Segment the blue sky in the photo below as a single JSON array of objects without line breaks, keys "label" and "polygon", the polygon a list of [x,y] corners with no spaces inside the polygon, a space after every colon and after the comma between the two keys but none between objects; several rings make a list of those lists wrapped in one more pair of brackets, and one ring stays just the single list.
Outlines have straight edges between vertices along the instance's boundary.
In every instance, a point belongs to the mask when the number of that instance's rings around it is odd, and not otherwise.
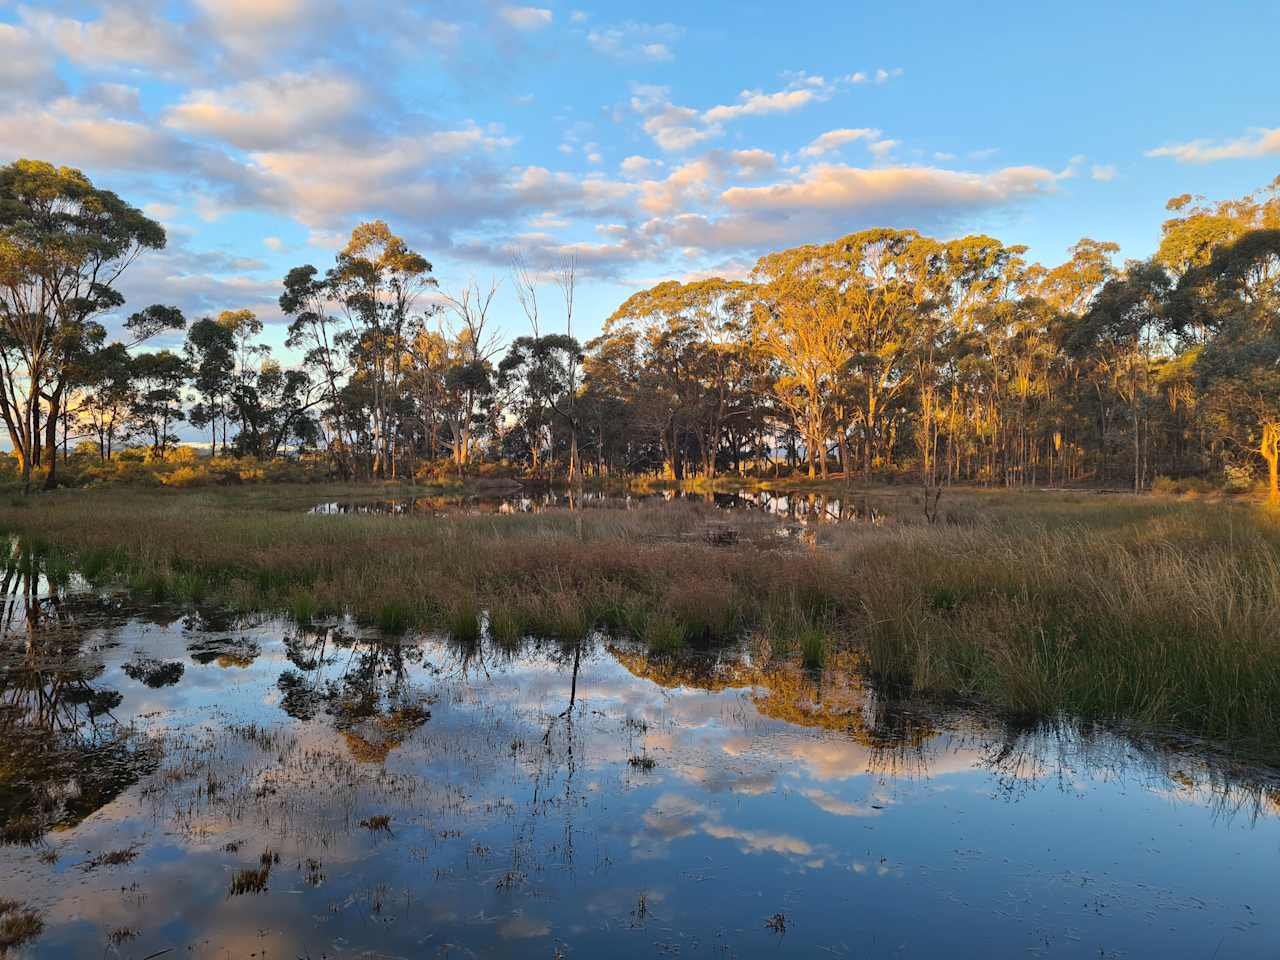
[{"label": "blue sky", "polygon": [[1129,258],[1153,251],[1168,197],[1184,192],[1229,198],[1259,188],[1280,173],[1280,67],[1274,52],[1280,14],[1277,3],[795,3],[503,4],[477,0],[414,5],[340,0],[216,0],[17,3],[0,0],[0,163],[23,155],[73,165],[149,211],[169,228],[170,248],[135,265],[122,287],[132,306],[176,302],[192,317],[247,306],[269,321],[269,340],[283,340],[275,299],[287,268],[307,261],[323,268],[356,222],[380,216],[432,261],[442,288],[503,280],[494,313],[509,337],[526,331],[508,280],[514,250],[538,270],[572,255],[582,276],[578,333],[588,336],[627,294],[664,278],[746,273],[761,252],[881,225],[911,226],[942,237],[986,231],[1053,265],[1080,236],[1118,241]]}]

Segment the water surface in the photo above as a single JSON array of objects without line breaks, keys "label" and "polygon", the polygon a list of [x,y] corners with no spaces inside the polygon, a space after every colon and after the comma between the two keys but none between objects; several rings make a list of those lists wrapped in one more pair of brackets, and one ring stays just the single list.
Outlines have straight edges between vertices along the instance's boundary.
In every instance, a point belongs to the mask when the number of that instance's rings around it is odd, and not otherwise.
[{"label": "water surface", "polygon": [[1266,957],[1280,952],[1275,902],[1280,851],[1280,793],[1273,773],[1201,747],[1062,725],[1029,725],[877,695],[842,661],[820,674],[757,664],[743,649],[663,661],[599,635],[579,646],[528,639],[512,651],[435,636],[383,637],[350,623],[298,624],[132,602],[91,592],[72,576],[64,589],[11,563],[0,657],[0,894],[38,909],[45,931],[15,956],[176,957]]}]

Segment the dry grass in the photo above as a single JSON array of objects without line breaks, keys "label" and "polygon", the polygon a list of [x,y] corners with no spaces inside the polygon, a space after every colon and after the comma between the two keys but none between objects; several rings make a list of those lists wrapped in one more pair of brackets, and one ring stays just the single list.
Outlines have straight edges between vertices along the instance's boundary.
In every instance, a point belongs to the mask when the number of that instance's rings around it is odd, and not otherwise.
[{"label": "dry grass", "polygon": [[306,516],[301,510],[328,493],[284,487],[239,491],[69,491],[0,507],[0,527],[71,553],[51,561],[150,595],[221,600],[243,607],[321,616],[346,612],[393,633],[425,626],[448,629],[463,643],[485,632],[507,645],[531,634],[577,640],[595,629],[634,634],[658,651],[752,635],[774,655],[791,655],[818,669],[834,648],[861,650],[869,671],[933,694],[980,699],[1012,711],[1130,721],[1266,746],[1280,719],[1280,521],[1248,505],[1082,494],[947,492],[940,507],[945,522],[930,526],[910,488],[859,492],[886,522],[817,526],[813,547],[779,540],[764,515],[733,515],[741,542],[726,546],[706,543],[701,533],[726,515],[700,503],[526,516]]},{"label": "dry grass", "polygon": [[13,900],[0,899],[0,956],[6,955],[9,951],[19,947],[37,937],[43,930],[44,925],[38,913]]}]

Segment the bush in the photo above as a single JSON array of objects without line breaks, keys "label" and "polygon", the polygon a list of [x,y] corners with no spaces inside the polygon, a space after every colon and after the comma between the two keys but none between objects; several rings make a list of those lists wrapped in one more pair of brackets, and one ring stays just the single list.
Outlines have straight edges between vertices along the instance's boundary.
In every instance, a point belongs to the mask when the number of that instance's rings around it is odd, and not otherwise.
[{"label": "bush", "polygon": [[1166,476],[1159,476],[1154,479],[1151,486],[1152,492],[1163,495],[1178,496],[1204,496],[1219,492],[1218,488],[1212,483],[1202,478],[1192,477],[1174,479]]},{"label": "bush", "polygon": [[1250,492],[1255,484],[1254,472],[1251,465],[1227,465],[1224,470],[1224,479],[1223,488],[1225,492],[1232,494],[1241,494]]},{"label": "bush", "polygon": [[168,474],[159,474],[158,478],[161,484],[172,487],[181,488],[187,488],[206,485],[211,482],[211,477],[205,469],[189,466],[182,466]]}]

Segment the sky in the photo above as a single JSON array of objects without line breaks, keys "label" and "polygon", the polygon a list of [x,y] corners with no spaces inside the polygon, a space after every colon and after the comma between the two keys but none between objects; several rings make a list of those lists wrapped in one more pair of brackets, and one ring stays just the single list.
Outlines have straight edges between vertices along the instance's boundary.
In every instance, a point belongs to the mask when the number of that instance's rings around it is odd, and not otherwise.
[{"label": "sky", "polygon": [[120,285],[131,310],[156,302],[179,305],[190,319],[244,307],[257,311],[279,353],[285,326],[275,302],[286,270],[303,262],[326,268],[357,222],[380,217],[428,259],[443,290],[500,281],[493,316],[508,339],[528,332],[510,281],[512,256],[518,254],[537,272],[572,257],[580,277],[575,333],[586,339],[629,294],[667,278],[745,277],[760,253],[880,226],[911,227],[942,238],[980,232],[1029,246],[1029,257],[1052,265],[1082,236],[1119,242],[1124,258],[1153,253],[1168,197],[1187,192],[1215,199],[1243,195],[1280,175],[1280,2],[1096,2],[696,2],[508,4],[483,0],[411,4],[368,0],[110,0],[28,3],[0,1],[0,164],[24,157],[77,167],[163,223],[169,245],[134,264]]}]

